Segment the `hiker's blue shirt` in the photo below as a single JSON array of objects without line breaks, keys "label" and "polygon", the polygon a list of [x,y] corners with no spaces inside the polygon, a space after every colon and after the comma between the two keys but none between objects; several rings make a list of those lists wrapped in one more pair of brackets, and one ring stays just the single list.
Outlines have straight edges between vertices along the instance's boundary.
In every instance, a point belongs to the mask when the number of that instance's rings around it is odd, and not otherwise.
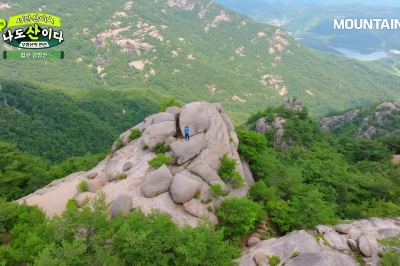
[{"label": "hiker's blue shirt", "polygon": [[185,134],[189,134],[189,128],[184,128],[184,132]]}]

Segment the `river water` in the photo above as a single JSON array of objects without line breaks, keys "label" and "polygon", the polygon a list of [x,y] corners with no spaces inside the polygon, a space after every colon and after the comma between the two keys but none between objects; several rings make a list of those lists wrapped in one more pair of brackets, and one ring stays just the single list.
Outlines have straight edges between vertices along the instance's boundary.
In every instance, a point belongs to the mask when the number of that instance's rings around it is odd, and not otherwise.
[{"label": "river water", "polygon": [[370,61],[377,60],[383,58],[388,57],[388,56],[387,52],[382,50],[380,51],[376,51],[369,54],[363,54],[355,50],[353,50],[345,48],[331,47],[333,49],[345,55],[346,57],[351,58],[357,59],[363,61]]}]

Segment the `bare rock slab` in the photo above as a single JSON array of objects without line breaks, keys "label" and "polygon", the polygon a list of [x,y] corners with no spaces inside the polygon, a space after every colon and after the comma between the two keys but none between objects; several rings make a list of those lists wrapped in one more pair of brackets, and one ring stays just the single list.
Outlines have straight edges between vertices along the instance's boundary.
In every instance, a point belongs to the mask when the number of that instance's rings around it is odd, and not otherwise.
[{"label": "bare rock slab", "polygon": [[346,238],[334,231],[330,231],[332,232],[327,232],[324,234],[324,238],[327,242],[328,240],[329,245],[331,248],[339,251],[342,250],[348,250],[350,249],[347,243],[347,242]]},{"label": "bare rock slab", "polygon": [[129,213],[132,208],[133,202],[132,198],[130,196],[123,194],[121,194],[115,199],[111,207],[111,218],[113,218],[117,216],[120,212],[125,216]]},{"label": "bare rock slab", "polygon": [[166,165],[162,165],[161,167],[144,177],[143,182],[141,186],[141,191],[144,196],[148,198],[151,198],[168,191],[172,182],[173,178],[167,166]]},{"label": "bare rock slab", "polygon": [[191,170],[201,177],[202,177],[204,181],[208,183],[212,181],[217,181],[221,180],[217,173],[213,170],[206,164],[199,164],[195,166],[194,166]]},{"label": "bare rock slab", "polygon": [[165,142],[168,137],[175,136],[177,132],[176,129],[176,124],[175,120],[173,121],[166,121],[157,123],[150,126],[143,132],[142,136],[145,143],[150,149],[151,150],[153,150],[157,143],[160,142]]},{"label": "bare rock slab", "polygon": [[177,203],[185,203],[189,201],[193,198],[195,194],[202,186],[200,182],[193,180],[183,175],[179,174],[177,174],[174,178],[171,185],[170,190],[171,195],[173,200]]},{"label": "bare rock slab", "polygon": [[208,217],[209,212],[204,204],[203,204],[197,199],[194,198],[189,201],[183,204],[184,209],[189,213],[194,216],[199,218],[204,217]]},{"label": "bare rock slab", "polygon": [[368,240],[365,236],[360,236],[358,240],[360,252],[365,256],[367,257],[371,257],[372,256],[372,252],[369,241]]},{"label": "bare rock slab", "polygon": [[202,146],[203,140],[203,134],[199,134],[195,136],[194,136],[189,140],[191,141],[185,142],[179,141],[171,143],[170,147],[176,159],[176,164],[180,165],[184,163],[194,157],[198,155],[202,149],[203,145]]}]

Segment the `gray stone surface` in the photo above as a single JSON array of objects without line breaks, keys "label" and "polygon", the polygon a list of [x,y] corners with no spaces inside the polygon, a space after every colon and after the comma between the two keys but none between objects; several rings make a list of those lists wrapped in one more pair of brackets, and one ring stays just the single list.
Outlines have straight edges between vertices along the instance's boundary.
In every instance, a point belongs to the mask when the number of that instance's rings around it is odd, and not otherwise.
[{"label": "gray stone surface", "polygon": [[368,240],[365,236],[360,236],[358,240],[360,252],[365,256],[367,257],[371,257],[372,256],[372,252],[369,241]]},{"label": "gray stone surface", "polygon": [[161,167],[154,171],[144,177],[141,187],[141,191],[144,196],[148,198],[151,198],[161,194],[169,190],[171,184],[173,179],[173,177],[170,172],[167,166],[166,165],[162,165]]},{"label": "gray stone surface", "polygon": [[90,179],[92,180],[87,180],[88,186],[88,191],[94,193],[95,193],[103,188],[102,187],[106,184],[106,180],[104,179]]},{"label": "gray stone surface", "polygon": [[121,194],[115,199],[111,207],[111,218],[113,218],[117,216],[120,212],[125,216],[129,213],[132,208],[133,202],[132,198],[130,196],[123,194]]},{"label": "gray stone surface", "polygon": [[148,146],[150,150],[153,150],[157,143],[160,142],[165,142],[168,137],[175,136],[177,132],[176,129],[176,125],[175,121],[166,121],[154,124],[146,128],[142,135],[144,143]]},{"label": "gray stone surface", "polygon": [[190,141],[186,142],[180,141],[178,141],[171,143],[170,147],[176,159],[176,162],[179,166],[192,158],[196,156],[201,152],[203,145],[203,134],[199,134],[190,138]]},{"label": "gray stone surface", "polygon": [[166,146],[170,146],[171,144],[177,140],[176,138],[171,136],[172,137],[168,137],[165,141],[164,145]]},{"label": "gray stone surface", "polygon": [[325,232],[329,232],[335,230],[333,229],[332,228],[332,227],[324,225],[318,225],[315,227],[318,233],[320,233],[324,234]]},{"label": "gray stone surface", "polygon": [[300,255],[292,259],[291,259],[285,263],[285,266],[343,266],[337,258],[333,257],[328,254],[324,253],[301,253]]},{"label": "gray stone surface", "polygon": [[379,229],[378,232],[380,236],[384,238],[389,237],[395,236],[396,235],[400,233],[400,231],[398,229],[390,228],[385,228],[383,229]]},{"label": "gray stone surface", "polygon": [[199,218],[203,217],[207,217],[207,219],[209,215],[209,211],[207,209],[206,205],[202,204],[199,199],[192,198],[191,200],[183,204],[184,209],[192,215]]},{"label": "gray stone surface", "polygon": [[350,248],[347,243],[347,241],[345,237],[341,235],[334,231],[330,231],[332,232],[327,232],[324,234],[324,238],[327,242],[328,240],[329,245],[331,248],[339,251],[342,250],[349,250]]},{"label": "gray stone surface", "polygon": [[247,242],[247,244],[246,242],[247,246],[252,246],[257,244],[261,242],[262,240],[256,237],[250,237]]},{"label": "gray stone surface", "polygon": [[348,239],[348,243],[351,248],[354,252],[358,252],[359,250],[358,245],[358,241],[354,239]]},{"label": "gray stone surface", "polygon": [[335,230],[339,233],[344,234],[348,234],[350,231],[352,227],[351,224],[339,224],[335,226]]},{"label": "gray stone surface", "polygon": [[167,107],[165,111],[166,113],[170,113],[174,115],[176,117],[180,115],[180,110],[182,110],[178,107],[174,106],[170,107]]},{"label": "gray stone surface", "polygon": [[257,133],[262,134],[272,129],[271,125],[269,125],[264,117],[262,118],[261,118],[257,121],[256,126],[256,131]]},{"label": "gray stone surface", "polygon": [[126,171],[132,168],[133,167],[133,163],[131,162],[127,162],[123,165],[123,169],[121,170]]},{"label": "gray stone surface", "polygon": [[87,175],[87,179],[91,179],[95,178],[98,174],[97,172],[91,172],[91,173]]},{"label": "gray stone surface", "polygon": [[200,182],[193,180],[183,175],[179,174],[177,174],[174,178],[171,185],[170,189],[170,193],[172,197],[173,200],[177,203],[185,203],[189,201],[193,198],[195,194],[202,186]]},{"label": "gray stone surface", "polygon": [[162,112],[154,115],[153,114],[152,120],[152,124],[155,124],[167,121],[175,121],[175,115],[167,112]]},{"label": "gray stone surface", "polygon": [[212,181],[217,181],[221,180],[217,173],[213,170],[206,164],[199,164],[195,166],[191,169],[191,170],[201,177],[202,177],[204,181],[208,183]]},{"label": "gray stone surface", "polygon": [[180,122],[180,129],[186,126],[191,126],[189,133],[190,136],[203,132],[209,128],[210,122],[210,118],[206,110],[201,102],[193,102],[185,105],[181,108],[179,120]]}]

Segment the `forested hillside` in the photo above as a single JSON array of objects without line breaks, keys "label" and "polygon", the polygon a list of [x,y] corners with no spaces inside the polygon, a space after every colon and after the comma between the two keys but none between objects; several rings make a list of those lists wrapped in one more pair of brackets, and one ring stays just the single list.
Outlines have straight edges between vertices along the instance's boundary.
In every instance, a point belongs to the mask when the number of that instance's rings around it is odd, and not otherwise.
[{"label": "forested hillside", "polygon": [[110,87],[114,86],[152,88],[165,92],[185,102],[204,100],[212,102],[223,102],[236,124],[244,122],[248,115],[270,104],[277,104],[284,96],[296,96],[309,106],[311,116],[319,116],[331,110],[340,110],[390,98],[396,99],[400,77],[375,68],[371,64],[357,62],[332,55],[322,55],[299,44],[282,29],[254,21],[222,6],[204,0],[194,1],[131,1],[119,0],[111,3],[106,1],[42,1],[40,5],[33,1],[21,0],[17,3],[11,2],[0,11],[1,16],[8,17],[8,12],[21,13],[41,10],[61,17],[65,41],[59,49],[65,50],[65,59],[60,61],[37,61],[33,64],[19,60],[0,60],[0,69],[5,77],[50,83],[66,88]]},{"label": "forested hillside", "polygon": [[170,99],[155,90],[147,89],[127,89],[123,90],[99,89],[86,89],[58,88],[54,86],[13,80],[0,79],[1,88],[0,93],[0,141],[16,143],[19,149],[52,161],[60,162],[71,156],[82,156],[88,153],[94,154],[107,152],[115,139],[119,134],[149,115],[157,111],[161,102]]}]

